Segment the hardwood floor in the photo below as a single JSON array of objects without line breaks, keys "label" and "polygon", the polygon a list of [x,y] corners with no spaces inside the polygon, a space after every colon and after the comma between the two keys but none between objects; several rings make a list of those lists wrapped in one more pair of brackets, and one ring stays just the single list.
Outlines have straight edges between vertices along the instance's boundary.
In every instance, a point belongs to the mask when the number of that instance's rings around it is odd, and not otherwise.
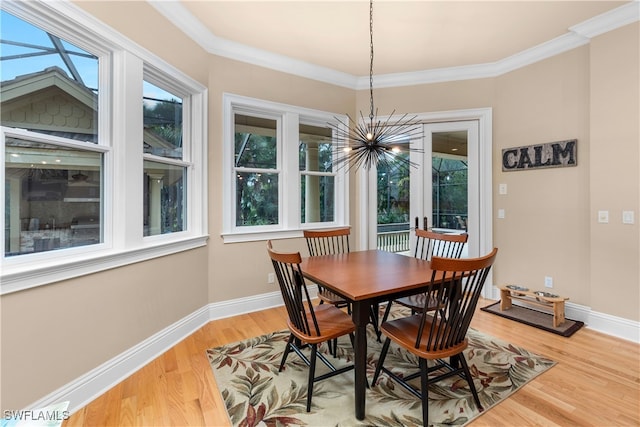
[{"label": "hardwood floor", "polygon": [[[472,322],[472,327],[555,360],[558,364],[526,385],[512,396],[484,413],[469,426],[640,426],[640,345],[583,328],[569,339],[524,325],[478,310]],[[70,417],[62,426],[229,426],[227,415],[205,353],[206,349],[280,329],[286,328],[286,311],[281,307],[210,322],[162,355]],[[492,301],[480,300],[478,307],[487,305]]]}]

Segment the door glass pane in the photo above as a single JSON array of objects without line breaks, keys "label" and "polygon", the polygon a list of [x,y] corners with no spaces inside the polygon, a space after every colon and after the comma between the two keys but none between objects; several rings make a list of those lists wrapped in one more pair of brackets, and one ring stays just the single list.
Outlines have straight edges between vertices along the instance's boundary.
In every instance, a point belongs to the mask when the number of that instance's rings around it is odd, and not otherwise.
[{"label": "door glass pane", "polygon": [[433,133],[432,176],[433,203],[432,224],[433,228],[467,230],[468,206],[468,185],[467,138],[467,131],[458,131],[456,132],[445,132]]},{"label": "door glass pane", "polygon": [[26,129],[36,132],[82,141],[98,142],[98,61],[97,57],[4,11],[0,11],[0,39],[2,39],[2,53],[0,62],[1,100],[1,121],[3,126]]},{"label": "door glass pane", "polygon": [[[394,252],[404,252],[409,250],[409,238],[410,220],[409,216],[410,200],[410,171],[405,162],[391,160],[387,162],[379,162],[377,168],[377,216],[378,220],[377,231],[377,248],[383,250]],[[399,144],[401,152],[397,155],[408,161],[409,157],[409,151],[401,148],[408,145],[408,140],[406,144]]]},{"label": "door glass pane", "polygon": [[143,117],[144,133],[143,137],[144,153],[175,159],[182,159],[183,103],[182,98],[145,81],[143,87]]},{"label": "door glass pane", "polygon": [[102,242],[101,211],[101,199],[103,154],[56,146],[13,138],[7,138],[5,146],[5,255],[9,256],[95,244]]}]

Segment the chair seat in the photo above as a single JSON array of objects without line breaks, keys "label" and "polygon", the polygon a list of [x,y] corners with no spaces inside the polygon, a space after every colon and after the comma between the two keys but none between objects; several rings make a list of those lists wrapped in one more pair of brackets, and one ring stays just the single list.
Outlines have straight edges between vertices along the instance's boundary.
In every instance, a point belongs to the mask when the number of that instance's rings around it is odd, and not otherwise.
[{"label": "chair seat", "polygon": [[318,293],[318,298],[324,302],[324,303],[342,306],[347,306],[348,302],[344,298],[329,290],[324,288],[321,288]]},{"label": "chair seat", "polygon": [[[287,322],[288,326],[291,331],[297,338],[306,343],[313,344],[319,343],[355,332],[356,327],[352,320],[350,315],[332,305],[325,304],[314,307],[315,314],[318,324],[322,325],[321,330],[321,335],[317,335],[313,331],[313,335],[308,335],[296,328],[294,324],[290,321]],[[307,320],[311,325],[313,321],[309,312],[307,315]],[[315,331],[315,327],[310,330]]]},{"label": "chair seat", "polygon": [[[425,293],[418,294],[404,297],[394,300],[394,302],[402,305],[409,308],[414,312],[421,312],[425,307],[426,300],[427,296]],[[444,308],[444,305],[438,303],[434,298],[430,298],[430,300],[427,306],[427,311],[431,311]]]},{"label": "chair seat", "polygon": [[[402,347],[421,358],[430,360],[439,359],[443,359],[460,353],[467,347],[468,343],[466,338],[460,343],[454,346],[450,346],[444,350],[437,350],[439,344],[432,345],[433,350],[426,350],[427,341],[429,338],[429,333],[423,333],[419,348],[415,348],[415,344],[422,317],[422,313],[410,316],[401,318],[383,323],[381,326],[382,333]],[[427,316],[425,323],[425,331],[428,331],[431,327],[433,320],[433,316]]]}]

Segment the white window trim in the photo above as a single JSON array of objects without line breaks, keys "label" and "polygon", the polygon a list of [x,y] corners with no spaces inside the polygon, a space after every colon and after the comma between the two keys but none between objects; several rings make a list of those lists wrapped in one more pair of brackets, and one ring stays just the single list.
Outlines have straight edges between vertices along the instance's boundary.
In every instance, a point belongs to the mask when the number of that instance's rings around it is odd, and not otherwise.
[{"label": "white window trim", "polygon": [[[340,122],[347,123],[347,116],[226,93],[223,96],[223,195],[223,230],[221,234],[225,243],[230,243],[301,237],[303,229],[331,228],[348,225],[349,211],[348,195],[349,175],[344,167],[336,171],[335,179],[336,209],[334,221],[328,222],[302,223],[300,219],[300,174],[297,154],[299,123],[314,124],[321,126],[331,123],[342,126]],[[278,138],[279,171],[281,175],[279,179],[279,221],[278,225],[244,227],[236,227],[235,222],[235,179],[233,163],[234,155],[234,114],[238,111],[249,114],[277,116],[282,117],[282,130],[283,136]],[[284,150],[292,150],[286,144],[296,143],[295,154],[284,155]]]},{"label": "white window trim", "polygon": [[[207,181],[207,88],[145,49],[139,46],[70,2],[22,1],[2,0],[2,9],[54,34],[100,57],[100,93],[113,95],[100,97],[99,142],[89,149],[104,152],[103,226],[104,242],[96,245],[8,257],[1,256],[0,295],[48,284],[204,246],[208,240]],[[141,91],[128,93],[142,93],[143,67],[165,86],[188,96],[190,104],[185,109],[185,130],[191,140],[184,162],[189,165],[187,180],[187,231],[142,237],[142,189],[131,191],[132,178],[142,183],[143,157],[141,146],[138,155],[130,156],[131,151],[124,152],[119,144],[130,143],[131,132],[139,132],[142,141],[142,124],[124,120],[126,113],[123,108],[111,108],[123,104],[130,88],[139,84]],[[3,138],[0,157],[1,164],[0,181],[4,182],[4,142]],[[133,106],[126,102],[132,112],[142,100],[136,100]],[[0,220],[0,227],[4,231],[4,214]],[[4,184],[0,192],[4,204]],[[131,69],[139,70],[129,76]],[[18,134],[22,131],[8,130]]]}]

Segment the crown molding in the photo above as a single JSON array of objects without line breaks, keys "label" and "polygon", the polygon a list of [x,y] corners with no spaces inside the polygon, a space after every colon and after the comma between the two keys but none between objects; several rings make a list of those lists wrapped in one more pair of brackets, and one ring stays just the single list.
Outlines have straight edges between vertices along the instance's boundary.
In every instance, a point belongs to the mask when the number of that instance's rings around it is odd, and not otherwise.
[{"label": "crown molding", "polygon": [[640,20],[640,2],[637,0],[634,1],[602,14],[569,28],[570,31],[590,39],[594,37]]},{"label": "crown molding", "polygon": [[150,5],[207,51],[212,54],[247,63],[291,74],[348,88],[354,88],[358,78],[352,75],[303,61],[298,60],[261,49],[252,47],[216,36],[183,6],[180,1],[156,1],[148,0]]},{"label": "crown molding", "polygon": [[[640,20],[640,0],[634,1],[602,14],[569,28],[568,33],[495,62],[465,66],[435,69],[411,72],[375,75],[375,88],[396,87],[464,80],[496,77],[589,43],[591,38]],[[155,9],[207,51],[212,54],[295,75],[356,90],[369,88],[369,76],[356,76],[245,45],[218,37],[212,33],[178,1],[157,1],[147,0]]]}]

